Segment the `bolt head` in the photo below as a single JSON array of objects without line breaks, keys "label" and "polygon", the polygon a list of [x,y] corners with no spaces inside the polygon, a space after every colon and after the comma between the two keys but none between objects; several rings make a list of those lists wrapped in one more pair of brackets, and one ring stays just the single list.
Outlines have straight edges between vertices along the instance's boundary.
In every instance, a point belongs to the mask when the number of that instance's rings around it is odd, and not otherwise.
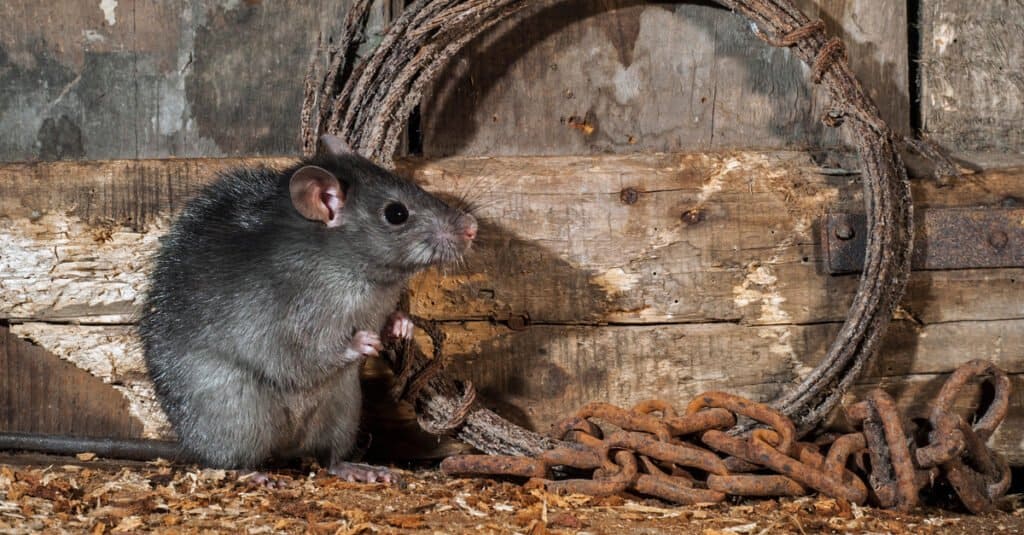
[{"label": "bolt head", "polygon": [[988,242],[994,249],[1000,250],[1004,248],[1007,244],[1009,239],[1007,233],[1001,230],[995,230],[989,234]]},{"label": "bolt head", "polygon": [[838,239],[846,241],[852,239],[855,235],[853,227],[848,223],[840,223],[835,230],[835,235]]}]

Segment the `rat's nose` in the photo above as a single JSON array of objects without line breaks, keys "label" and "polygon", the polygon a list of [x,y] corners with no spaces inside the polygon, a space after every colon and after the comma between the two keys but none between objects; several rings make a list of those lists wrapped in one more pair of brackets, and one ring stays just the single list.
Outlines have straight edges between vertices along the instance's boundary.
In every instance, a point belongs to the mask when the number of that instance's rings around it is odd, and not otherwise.
[{"label": "rat's nose", "polygon": [[466,214],[461,217],[462,236],[467,241],[472,241],[476,238],[478,229],[476,220],[470,215]]},{"label": "rat's nose", "polygon": [[477,225],[474,223],[469,224],[464,230],[463,234],[464,238],[470,241],[475,240],[477,233]]}]

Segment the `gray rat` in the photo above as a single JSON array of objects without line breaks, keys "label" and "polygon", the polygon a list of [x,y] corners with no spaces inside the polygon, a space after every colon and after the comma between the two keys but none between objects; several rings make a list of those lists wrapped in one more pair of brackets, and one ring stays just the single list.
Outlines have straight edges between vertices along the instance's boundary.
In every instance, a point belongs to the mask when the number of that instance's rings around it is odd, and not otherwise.
[{"label": "gray rat", "polygon": [[350,480],[390,480],[385,469],[345,462],[354,445],[361,410],[360,367],[365,358],[381,350],[380,335],[411,338],[412,322],[395,310],[408,277],[427,267],[459,260],[477,236],[476,219],[352,152],[337,136],[322,136],[320,154],[285,170],[239,169],[225,173],[187,204],[165,238],[156,259],[139,328],[145,360],[159,400],[187,456],[211,467],[256,469],[268,460],[313,455],[328,463],[330,472]]}]

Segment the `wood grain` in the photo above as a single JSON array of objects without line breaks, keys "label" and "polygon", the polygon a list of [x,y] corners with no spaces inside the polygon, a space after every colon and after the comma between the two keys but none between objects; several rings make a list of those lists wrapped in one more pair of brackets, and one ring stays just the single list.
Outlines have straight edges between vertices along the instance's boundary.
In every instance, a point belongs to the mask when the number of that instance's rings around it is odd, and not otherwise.
[{"label": "wood grain", "polygon": [[[570,0],[539,3],[533,12],[482,37],[450,67],[421,107],[425,155],[601,155],[404,160],[399,169],[432,191],[474,201],[481,224],[479,246],[463,270],[430,272],[412,281],[412,311],[444,322],[455,374],[472,379],[489,406],[515,421],[541,429],[589,400],[628,404],[650,396],[682,402],[700,391],[717,388],[768,400],[811,369],[839,328],[858,278],[824,273],[817,222],[828,211],[861,211],[860,181],[846,154],[805,154],[794,147],[841,145],[845,138],[817,121],[828,107],[790,51],[770,48],[752,35],[739,18],[708,3]],[[334,33],[349,1],[319,0],[302,4],[192,0],[120,2],[108,11],[94,1],[70,0],[57,11],[43,3],[14,0],[0,4],[0,161],[107,160],[0,164],[0,322],[0,369],[0,424],[5,429],[166,438],[170,432],[152,395],[132,326],[145,288],[148,260],[178,208],[220,169],[242,165],[284,166],[291,160],[264,156],[295,154],[302,75],[317,32]],[[1024,268],[916,272],[882,350],[858,389],[882,385],[911,413],[920,412],[955,365],[973,358],[992,359],[1014,375],[1014,410],[993,443],[1017,464],[1024,463],[1024,393],[1024,272]],[[1022,151],[1021,6],[1018,2],[965,3],[961,0],[921,1],[921,112],[924,132],[957,151]],[[909,132],[907,4],[893,0],[802,0],[801,7],[846,41],[854,69],[896,132]],[[387,372],[372,364],[365,372],[368,424],[379,458],[428,457],[459,448],[416,431],[411,408],[386,401]],[[1024,200],[1024,168],[1013,158],[948,187],[916,180],[913,194],[918,207],[995,206]],[[370,25],[368,48],[402,4],[397,0],[378,4]],[[775,152],[721,152],[731,148],[768,148]],[[682,150],[716,150],[705,154],[650,154]],[[991,152],[966,162],[996,161]]]},{"label": "wood grain", "polygon": [[920,38],[921,62],[921,109],[923,132],[953,150],[1024,152],[1024,75],[1021,70],[1024,58],[1024,4],[1019,1],[989,2],[974,2],[967,0],[924,0],[921,4]]},{"label": "wood grain", "polygon": [[[576,157],[455,158],[440,161],[404,160],[399,168],[439,195],[468,196],[477,204],[482,227],[479,246],[463,271],[427,273],[412,282],[412,311],[444,322],[455,374],[472,379],[489,405],[509,418],[540,429],[584,402],[599,399],[626,404],[651,395],[680,401],[706,389],[724,389],[768,400],[809,370],[820,358],[843,318],[856,284],[856,276],[831,277],[823,271],[816,222],[827,211],[859,211],[861,185],[853,164],[841,154],[811,155],[799,152],[734,152],[726,153]],[[117,387],[149,436],[166,436],[167,430],[142,371],[141,358],[131,327],[145,284],[147,260],[181,202],[209,180],[216,170],[243,164],[287,165],[288,158],[37,163],[0,165],[0,318],[13,322],[12,331]],[[925,376],[937,378],[972,357],[991,359],[1019,375],[1024,341],[1024,269],[977,269],[915,272],[893,329],[865,381],[883,383],[906,404],[920,403],[920,392],[901,387]],[[416,432],[410,408],[387,402],[386,374],[379,367],[366,370],[368,429],[376,437],[378,457],[433,456],[459,447]],[[919,207],[994,206],[1024,198],[1024,168],[990,169],[944,188],[929,180],[914,180],[914,194]],[[1023,463],[1013,422],[997,442]]]},{"label": "wood grain", "polygon": [[[807,69],[787,50],[773,49],[754,36],[741,18],[711,3],[573,0],[544,4],[528,15],[500,26],[469,46],[440,77],[431,96],[422,103],[424,154],[429,156],[575,154],[835,145],[841,141],[837,133],[821,125],[818,118],[827,110],[826,97],[808,82]],[[830,32],[846,39],[853,68],[882,110],[882,117],[897,131],[906,132],[909,118],[905,3],[894,0],[808,0],[798,3],[811,18],[821,16]]]},{"label": "wood grain", "polygon": [[121,394],[98,378],[38,346],[29,343],[12,334],[6,326],[0,326],[0,431],[10,431],[116,437],[133,437],[141,434],[143,426],[139,419],[130,414],[128,404]]},{"label": "wood grain", "polygon": [[[692,397],[706,390],[723,390],[761,400],[770,400],[814,366],[839,328],[839,323],[793,326],[747,326],[728,323],[704,324],[595,326],[533,325],[522,331],[480,321],[445,323],[446,354],[452,358],[451,371],[455,376],[472,380],[484,404],[515,422],[541,431],[589,401],[600,400],[626,406],[647,398],[662,398],[682,406]],[[895,321],[879,355],[867,371],[857,394],[862,395],[868,386],[882,386],[914,415],[921,414],[949,371],[974,357],[992,360],[1013,375],[1017,389],[1024,369],[1024,319],[996,321],[944,323],[922,326],[911,321]],[[142,359],[132,330],[115,326],[77,326],[28,323],[17,326],[12,330],[126,390],[132,413],[145,417],[146,436],[167,437],[169,433],[148,384],[133,365]],[[424,458],[460,449],[451,441],[439,441],[416,429],[412,408],[392,403],[386,396],[389,373],[380,363],[371,362],[363,374],[367,400],[364,410],[364,429],[376,437],[375,455],[387,458]],[[1024,414],[1014,409],[994,442],[1016,463],[1024,462],[1024,454],[1017,446],[1024,437]],[[957,407],[970,408],[975,401],[967,394]]]},{"label": "wood grain", "polygon": [[[775,148],[837,143],[839,137],[818,123],[825,104],[806,80],[807,72],[788,51],[771,49],[754,37],[738,17],[708,3],[570,0],[542,5],[539,11],[487,34],[442,75],[435,95],[422,104],[426,154],[565,154],[743,147]],[[214,0],[125,1],[105,12],[95,0],[66,0],[58,11],[43,2],[11,0],[0,6],[0,161],[239,156],[296,154],[302,80],[317,33],[337,34],[349,0],[319,0],[292,6],[278,2],[222,2]],[[890,124],[902,132],[908,123],[905,3],[886,0],[882,9],[876,0],[804,0],[801,6],[813,16],[819,11],[830,31],[846,38],[854,66]],[[398,0],[377,6],[366,47],[376,43],[386,21],[400,10]]]},{"label": "wood grain", "polygon": [[142,158],[296,154],[303,78],[319,30],[329,35],[340,28],[349,0],[317,0],[294,5],[280,2],[222,2],[213,0],[123,1],[103,9],[104,3],[92,0],[65,0],[57,10],[49,3],[24,0],[0,2],[0,161]]},{"label": "wood grain", "polygon": [[[859,211],[860,181],[854,176],[834,176],[801,152],[529,158],[460,158],[431,163],[408,159],[401,168],[439,195],[466,195],[479,204],[480,239],[464,270],[426,273],[411,284],[414,312],[443,320],[474,319],[544,323],[664,323],[735,322],[747,324],[793,324],[842,320],[856,287],[857,275],[832,277],[823,270],[817,225],[825,211]],[[175,160],[95,163],[12,164],[0,167],[0,292],[0,319],[126,323],[132,321],[144,289],[146,265],[176,208],[218,170],[258,160]],[[1024,318],[1024,272],[1020,269],[915,272],[904,307],[908,314],[924,322]],[[914,195],[919,206],[993,206],[1024,197],[1020,168],[979,173],[951,187],[938,187],[931,181],[916,181]],[[280,167],[289,159],[259,160]],[[629,190],[636,194],[633,204],[622,201]]]},{"label": "wood grain", "polygon": [[[127,413],[135,424],[130,434],[153,438],[172,438],[170,427],[156,400],[153,386],[148,378],[139,340],[133,326],[89,326],[33,322],[13,324],[9,329],[10,337],[27,340],[48,355],[42,362],[59,362],[63,369],[68,367],[88,378],[90,386],[99,392],[97,400],[117,399],[121,405],[119,410],[106,415],[104,407],[94,407],[91,402],[83,404],[82,420],[112,418],[116,420],[121,412]],[[6,385],[12,393],[40,382],[50,384],[47,373],[31,379],[15,374],[12,383]],[[32,365],[22,363],[21,368],[30,369]],[[55,397],[59,399],[65,394],[55,393]],[[57,384],[44,388],[61,388]]]}]

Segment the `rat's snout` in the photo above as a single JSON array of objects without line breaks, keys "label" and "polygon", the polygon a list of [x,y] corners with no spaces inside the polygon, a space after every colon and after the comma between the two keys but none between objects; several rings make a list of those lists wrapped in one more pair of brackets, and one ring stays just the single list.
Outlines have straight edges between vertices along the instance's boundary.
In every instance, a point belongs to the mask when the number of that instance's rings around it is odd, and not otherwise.
[{"label": "rat's snout", "polygon": [[458,218],[457,227],[461,237],[466,243],[467,245],[476,239],[478,227],[476,219],[472,215],[464,214]]},{"label": "rat's snout", "polygon": [[468,247],[476,238],[476,218],[467,213],[463,213],[456,221],[456,229],[460,237],[464,241],[463,245]]},{"label": "rat's snout", "polygon": [[429,249],[417,248],[418,252],[428,253],[426,257],[422,259],[421,264],[425,266],[430,265],[457,264],[462,262],[464,255],[470,250],[478,232],[478,224],[475,218],[471,215],[463,213],[456,213],[443,220],[438,220],[435,228],[431,230],[432,234],[428,239]]}]

